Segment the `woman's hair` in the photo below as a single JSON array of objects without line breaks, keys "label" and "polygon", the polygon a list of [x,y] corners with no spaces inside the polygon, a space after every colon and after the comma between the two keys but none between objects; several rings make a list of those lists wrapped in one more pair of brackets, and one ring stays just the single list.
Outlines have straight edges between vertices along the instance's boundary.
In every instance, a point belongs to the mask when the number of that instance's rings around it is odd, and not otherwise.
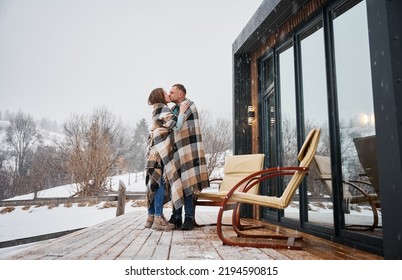
[{"label": "woman's hair", "polygon": [[148,104],[151,105],[158,103],[162,103],[166,105],[167,105],[165,97],[165,93],[163,89],[164,88],[157,88],[153,90],[152,91],[149,96],[148,100]]}]

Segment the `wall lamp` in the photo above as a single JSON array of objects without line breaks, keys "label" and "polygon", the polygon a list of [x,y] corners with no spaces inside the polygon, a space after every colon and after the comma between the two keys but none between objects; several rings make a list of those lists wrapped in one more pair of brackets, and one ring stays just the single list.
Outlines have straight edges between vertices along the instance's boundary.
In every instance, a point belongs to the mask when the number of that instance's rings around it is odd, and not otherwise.
[{"label": "wall lamp", "polygon": [[250,105],[252,106],[248,106],[248,125],[252,126],[254,124],[255,118],[255,110],[254,106]]}]

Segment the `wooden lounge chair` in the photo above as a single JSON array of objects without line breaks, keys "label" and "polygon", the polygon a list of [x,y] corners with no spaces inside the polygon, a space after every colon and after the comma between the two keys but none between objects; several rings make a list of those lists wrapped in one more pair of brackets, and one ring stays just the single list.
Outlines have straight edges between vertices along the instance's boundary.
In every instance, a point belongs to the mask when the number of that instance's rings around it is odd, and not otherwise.
[{"label": "wooden lounge chair", "polygon": [[[197,194],[195,206],[220,206],[224,198],[233,186],[249,175],[255,172],[263,169],[265,154],[246,154],[244,155],[234,155],[226,157],[223,172],[223,177],[209,180],[212,183],[217,183],[219,187],[217,192],[210,192],[207,190]],[[249,192],[256,194],[258,193],[258,183]],[[204,226],[217,225],[215,224],[198,224],[196,221],[196,226]],[[242,228],[239,220],[235,222],[238,223],[239,228]]]},{"label": "wooden lounge chair", "polygon": [[[376,144],[376,135],[370,135],[372,136],[361,137],[353,139],[355,145],[359,160],[363,168],[365,173],[360,175],[367,178],[370,183],[369,183],[374,190],[375,194],[370,194],[372,198],[372,207],[375,207],[375,215],[377,212],[377,208],[381,208],[381,204],[380,189],[378,173],[377,155]],[[375,216],[375,227],[380,227],[376,225],[378,221],[378,216]],[[361,182],[360,180],[355,182]]]},{"label": "wooden lounge chair", "polygon": [[[303,239],[299,236],[287,236],[276,234],[267,234],[266,231],[259,230],[245,231],[238,230],[235,223],[233,223],[233,229],[237,236],[233,237],[223,232],[222,227],[222,223],[223,213],[235,204],[239,207],[240,204],[249,204],[273,208],[281,210],[288,207],[296,191],[302,182],[308,171],[311,163],[316,152],[320,136],[320,129],[312,129],[308,134],[304,143],[298,155],[298,159],[300,162],[299,166],[279,167],[267,168],[251,174],[232,187],[223,200],[217,218],[217,233],[219,237],[225,245],[242,246],[247,247],[289,249],[302,249],[301,245],[294,243],[298,240]],[[285,176],[293,176],[280,197],[268,196],[248,193],[248,190],[265,180],[271,179]],[[233,211],[232,220],[238,219],[238,211]],[[240,191],[237,189],[245,184],[247,187]],[[287,239],[287,242],[282,241]]]},{"label": "wooden lounge chair", "polygon": [[[346,228],[353,230],[372,230],[378,227],[378,213],[376,204],[377,198],[377,194],[370,194],[365,191],[360,185],[372,186],[369,182],[357,180],[343,180],[344,212],[348,214],[348,205],[361,203],[368,202],[372,209],[373,213],[373,225],[357,225],[359,224],[346,225]],[[319,155],[315,155],[313,163],[314,169],[317,176],[316,180],[321,180],[331,198],[333,194],[332,181],[331,168],[330,157],[326,156]],[[348,187],[357,190],[358,195],[353,195],[349,192]]]}]

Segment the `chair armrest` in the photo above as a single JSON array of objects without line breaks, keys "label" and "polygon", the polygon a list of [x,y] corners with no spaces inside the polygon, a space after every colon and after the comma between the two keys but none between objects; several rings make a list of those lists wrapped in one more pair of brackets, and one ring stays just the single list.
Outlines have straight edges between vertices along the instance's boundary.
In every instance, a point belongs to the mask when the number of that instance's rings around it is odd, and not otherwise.
[{"label": "chair armrest", "polygon": [[211,183],[212,182],[221,181],[224,179],[222,178],[212,178],[214,179],[210,179],[209,182]]},{"label": "chair armrest", "polygon": [[[347,180],[349,181],[343,180],[344,183],[352,187],[357,190],[366,197],[371,197],[367,192],[360,187],[361,186],[356,185],[357,183],[359,184],[363,184],[369,186],[374,190],[371,183],[365,181],[357,180]],[[375,191],[374,192],[375,194]]]},{"label": "chair armrest", "polygon": [[[365,197],[369,201],[372,199],[374,198],[359,186],[355,184],[357,183],[362,184],[372,187],[374,191],[374,189],[371,184],[371,183],[365,181],[357,180],[342,180],[343,183],[355,189]],[[315,180],[322,181],[329,181],[333,179],[329,178],[315,178]]]}]

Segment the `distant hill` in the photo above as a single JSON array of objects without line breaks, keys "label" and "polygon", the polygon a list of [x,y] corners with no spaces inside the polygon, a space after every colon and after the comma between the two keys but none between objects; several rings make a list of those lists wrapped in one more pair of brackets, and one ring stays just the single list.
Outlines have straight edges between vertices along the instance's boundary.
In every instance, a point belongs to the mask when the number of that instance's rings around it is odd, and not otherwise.
[{"label": "distant hill", "polygon": [[[7,154],[12,151],[12,147],[6,143],[6,135],[5,131],[7,126],[8,126],[10,121],[0,120],[0,156],[6,156],[1,159],[0,166],[7,168],[13,168],[14,164],[14,161],[11,157],[7,160],[4,158],[8,158]],[[62,142],[65,136],[60,132],[50,131],[46,129],[42,128],[38,124],[38,131],[41,137],[40,137],[39,141],[36,141],[33,146],[35,150],[38,146],[44,147],[49,147],[56,146],[56,143]]]},{"label": "distant hill", "polygon": [[[53,146],[55,142],[55,141],[59,141],[64,139],[64,134],[62,134],[61,129],[62,128],[52,129],[53,128],[48,126],[42,127],[40,123],[37,123],[37,127],[40,135],[41,135],[41,142],[37,144],[39,144],[43,146]],[[4,120],[0,120],[0,144],[1,150],[8,150],[9,148],[5,142],[5,130],[8,125],[9,125],[9,121]],[[50,128],[51,130],[48,129]]]}]

